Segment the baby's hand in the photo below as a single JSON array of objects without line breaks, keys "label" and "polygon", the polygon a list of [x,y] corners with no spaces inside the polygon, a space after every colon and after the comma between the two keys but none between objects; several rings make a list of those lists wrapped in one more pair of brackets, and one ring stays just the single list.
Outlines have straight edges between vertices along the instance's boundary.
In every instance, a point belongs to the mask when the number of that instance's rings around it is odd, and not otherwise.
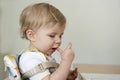
[{"label": "baby's hand", "polygon": [[70,42],[67,47],[66,46],[65,50],[63,50],[59,48],[57,49],[58,51],[61,55],[61,59],[65,61],[72,62],[74,58],[74,53],[72,49],[72,44]]}]

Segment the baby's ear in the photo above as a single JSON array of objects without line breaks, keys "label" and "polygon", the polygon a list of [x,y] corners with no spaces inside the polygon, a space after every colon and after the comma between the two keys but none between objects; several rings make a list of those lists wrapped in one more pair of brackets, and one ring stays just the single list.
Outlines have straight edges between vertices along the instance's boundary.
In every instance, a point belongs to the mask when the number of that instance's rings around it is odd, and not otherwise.
[{"label": "baby's ear", "polygon": [[33,41],[35,40],[35,32],[33,30],[29,29],[26,31],[26,35],[28,39],[28,40]]}]

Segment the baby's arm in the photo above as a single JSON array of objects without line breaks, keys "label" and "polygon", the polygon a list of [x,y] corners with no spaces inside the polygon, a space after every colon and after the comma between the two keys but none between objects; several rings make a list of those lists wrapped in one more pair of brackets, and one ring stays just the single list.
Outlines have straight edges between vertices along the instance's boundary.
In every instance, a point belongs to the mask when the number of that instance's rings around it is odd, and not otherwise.
[{"label": "baby's arm", "polygon": [[56,70],[55,72],[54,72],[50,75],[44,78],[43,80],[66,80],[69,73],[72,62],[74,58],[74,53],[72,49],[72,45],[70,42],[64,51],[62,49],[58,48],[58,51],[61,55],[61,61],[59,66]]}]

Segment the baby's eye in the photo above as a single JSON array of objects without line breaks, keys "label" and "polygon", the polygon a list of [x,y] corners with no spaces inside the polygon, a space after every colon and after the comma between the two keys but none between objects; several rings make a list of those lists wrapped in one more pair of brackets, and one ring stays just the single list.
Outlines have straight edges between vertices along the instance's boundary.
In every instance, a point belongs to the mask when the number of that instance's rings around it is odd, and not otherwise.
[{"label": "baby's eye", "polygon": [[49,35],[49,37],[54,38],[56,36],[54,35]]},{"label": "baby's eye", "polygon": [[63,34],[61,34],[60,37],[61,39],[63,36]]},{"label": "baby's eye", "polygon": [[62,38],[62,35],[58,36],[61,38]]}]

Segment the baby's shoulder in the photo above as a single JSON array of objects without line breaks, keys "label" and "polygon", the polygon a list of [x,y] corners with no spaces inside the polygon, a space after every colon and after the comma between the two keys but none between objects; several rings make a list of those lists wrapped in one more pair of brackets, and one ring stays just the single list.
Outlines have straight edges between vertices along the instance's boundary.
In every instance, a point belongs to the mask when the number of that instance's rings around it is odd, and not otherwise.
[{"label": "baby's shoulder", "polygon": [[26,52],[22,53],[20,58],[19,61],[19,66],[21,70],[22,73],[26,72],[26,71],[31,69],[37,65],[41,63],[46,62],[46,59],[41,55],[43,54],[39,54],[36,52]]},{"label": "baby's shoulder", "polygon": [[40,61],[38,60],[42,61],[40,60],[44,61],[46,59],[44,55],[42,54],[44,53],[36,52],[25,52],[21,54],[20,60],[26,60],[24,61],[28,60],[26,61],[33,60],[37,60]]}]

